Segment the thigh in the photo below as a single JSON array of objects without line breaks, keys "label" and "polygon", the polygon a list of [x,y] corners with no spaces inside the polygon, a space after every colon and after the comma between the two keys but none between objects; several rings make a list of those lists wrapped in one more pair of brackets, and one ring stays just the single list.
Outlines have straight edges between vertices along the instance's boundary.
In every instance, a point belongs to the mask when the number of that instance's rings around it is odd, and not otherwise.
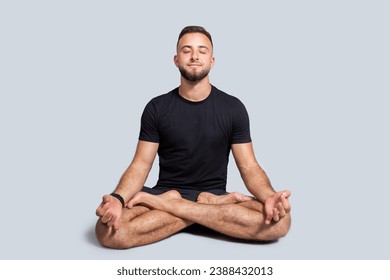
[{"label": "thigh", "polygon": [[147,212],[152,211],[147,207],[139,205],[137,205],[131,208],[126,208],[128,207],[123,208],[122,215],[122,220],[127,222],[133,220],[133,219],[146,213]]},{"label": "thigh", "polygon": [[161,223],[164,224],[168,224],[175,221],[184,220],[169,213],[159,210],[155,209],[151,209],[145,206],[141,205],[136,205],[131,208],[126,208],[128,207],[123,208],[122,215],[122,223],[126,224],[133,223],[138,223],[143,221],[147,221],[147,224],[151,222],[157,224]]},{"label": "thigh", "polygon": [[142,206],[135,206],[130,209],[124,209],[123,214],[122,222],[123,228],[128,233],[126,229],[131,231],[135,235],[141,235],[158,231],[158,235],[162,234],[165,237],[173,234],[192,224],[192,222],[190,222],[166,212],[160,210],[154,209],[150,209],[146,207]]}]

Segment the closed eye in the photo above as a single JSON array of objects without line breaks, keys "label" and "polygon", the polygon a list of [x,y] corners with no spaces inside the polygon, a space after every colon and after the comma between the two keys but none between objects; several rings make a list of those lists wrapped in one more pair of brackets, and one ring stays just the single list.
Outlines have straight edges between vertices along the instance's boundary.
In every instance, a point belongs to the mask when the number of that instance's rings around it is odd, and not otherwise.
[{"label": "closed eye", "polygon": [[200,47],[199,50],[200,53],[203,54],[207,54],[208,52],[208,48],[206,47]]},{"label": "closed eye", "polygon": [[187,53],[191,52],[191,49],[188,47],[184,47],[182,50],[183,53]]}]

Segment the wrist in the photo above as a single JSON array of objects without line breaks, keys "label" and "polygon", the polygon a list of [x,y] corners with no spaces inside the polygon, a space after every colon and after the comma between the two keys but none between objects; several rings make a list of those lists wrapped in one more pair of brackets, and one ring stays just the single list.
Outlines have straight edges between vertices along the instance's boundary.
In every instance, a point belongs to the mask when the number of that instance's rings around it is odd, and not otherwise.
[{"label": "wrist", "polygon": [[258,200],[264,204],[265,204],[266,201],[274,195],[275,195],[276,192],[272,191],[265,193],[261,193],[258,197],[256,196]]},{"label": "wrist", "polygon": [[122,205],[122,207],[125,207],[125,202],[122,196],[117,193],[113,192],[114,193],[109,194],[118,200]]}]

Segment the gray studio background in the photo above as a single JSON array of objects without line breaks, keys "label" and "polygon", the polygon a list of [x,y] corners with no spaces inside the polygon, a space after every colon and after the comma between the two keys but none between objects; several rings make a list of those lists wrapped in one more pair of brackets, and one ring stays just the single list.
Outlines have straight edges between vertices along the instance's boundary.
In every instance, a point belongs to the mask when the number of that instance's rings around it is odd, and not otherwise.
[{"label": "gray studio background", "polygon": [[[387,1],[202,1],[188,3],[181,1],[0,1],[0,107],[1,139],[0,152],[1,222],[0,259],[388,259],[390,255],[388,213],[389,186],[389,76],[390,72],[389,5]],[[177,37],[184,25],[204,25],[214,37],[216,64],[211,74],[211,82],[219,88],[238,97],[245,103],[251,119],[251,129],[256,155],[277,190],[287,188],[292,191],[293,224],[288,236],[273,244],[248,244],[226,240],[221,237],[182,233],[152,245],[120,251],[106,249],[99,246],[94,236],[95,212],[103,194],[111,192],[132,158],[138,137],[140,116],[145,105],[152,97],[167,92],[179,84],[179,74],[173,62]],[[228,179],[229,190],[246,192],[232,159]],[[157,164],[149,176],[147,185],[153,186],[157,178]]]}]

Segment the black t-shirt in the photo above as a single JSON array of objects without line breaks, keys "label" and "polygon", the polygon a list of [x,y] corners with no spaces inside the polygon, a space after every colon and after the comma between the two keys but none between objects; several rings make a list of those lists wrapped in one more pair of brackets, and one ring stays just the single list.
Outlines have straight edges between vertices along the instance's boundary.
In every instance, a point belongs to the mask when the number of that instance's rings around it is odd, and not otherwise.
[{"label": "black t-shirt", "polygon": [[159,143],[158,150],[160,169],[157,187],[173,187],[177,189],[192,189],[204,191],[212,189],[226,190],[227,168],[231,144],[251,142],[248,113],[240,100],[223,92],[212,86],[211,94],[205,99],[199,102],[191,102],[180,96],[177,88],[168,93],[152,99],[146,106],[142,115],[139,140]]}]

